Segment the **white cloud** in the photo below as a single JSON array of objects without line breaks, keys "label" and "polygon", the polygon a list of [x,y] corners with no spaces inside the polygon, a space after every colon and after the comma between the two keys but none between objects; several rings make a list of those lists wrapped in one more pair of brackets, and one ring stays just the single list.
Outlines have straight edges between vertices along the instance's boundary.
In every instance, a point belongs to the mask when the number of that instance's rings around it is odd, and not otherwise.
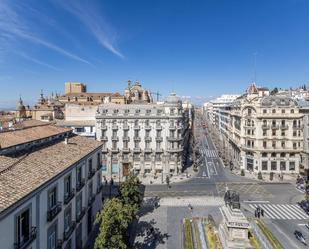
[{"label": "white cloud", "polygon": [[27,25],[27,21],[20,16],[15,10],[13,5],[11,6],[7,0],[0,0],[0,34],[1,46],[0,50],[6,51],[6,47],[5,45],[9,44],[14,41],[19,40],[25,40],[32,43],[40,45],[57,52],[69,58],[88,64],[90,64],[90,62],[48,41],[44,39],[37,34],[33,33],[30,28],[31,25]]},{"label": "white cloud", "polygon": [[107,23],[94,5],[86,1],[81,1],[73,0],[75,1],[65,0],[67,1],[58,0],[59,5],[72,14],[78,18],[90,31],[101,45],[109,51],[123,59],[124,55],[117,49],[116,44],[116,33],[111,26]]},{"label": "white cloud", "polygon": [[58,71],[59,71],[59,69],[49,64],[39,60],[26,54],[22,52],[17,53],[16,51],[16,55],[17,54],[25,59],[35,63],[39,65],[44,66],[51,69]]}]

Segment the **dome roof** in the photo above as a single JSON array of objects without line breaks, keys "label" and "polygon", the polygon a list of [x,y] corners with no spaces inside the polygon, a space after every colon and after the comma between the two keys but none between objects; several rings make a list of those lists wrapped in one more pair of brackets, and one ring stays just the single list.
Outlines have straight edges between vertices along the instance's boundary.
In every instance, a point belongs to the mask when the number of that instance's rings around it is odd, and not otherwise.
[{"label": "dome roof", "polygon": [[172,93],[167,97],[166,101],[167,103],[171,103],[175,104],[173,103],[177,104],[182,102],[181,101],[180,98],[175,94],[177,93]]},{"label": "dome roof", "polygon": [[21,98],[21,96],[18,102],[17,101],[16,109],[17,111],[21,111],[26,109],[24,105],[23,106],[23,102]]}]

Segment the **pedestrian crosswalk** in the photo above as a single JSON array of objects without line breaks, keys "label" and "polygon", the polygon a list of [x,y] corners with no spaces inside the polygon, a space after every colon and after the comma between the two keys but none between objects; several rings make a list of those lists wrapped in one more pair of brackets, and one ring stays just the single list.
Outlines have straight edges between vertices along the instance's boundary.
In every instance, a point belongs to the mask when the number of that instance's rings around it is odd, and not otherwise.
[{"label": "pedestrian crosswalk", "polygon": [[218,155],[216,151],[217,150],[205,150],[205,156],[208,157],[218,157]]},{"label": "pedestrian crosswalk", "polygon": [[254,210],[258,207],[259,207],[264,210],[264,217],[271,219],[292,220],[299,220],[308,219],[309,217],[298,205],[286,204],[249,204],[250,207]]}]

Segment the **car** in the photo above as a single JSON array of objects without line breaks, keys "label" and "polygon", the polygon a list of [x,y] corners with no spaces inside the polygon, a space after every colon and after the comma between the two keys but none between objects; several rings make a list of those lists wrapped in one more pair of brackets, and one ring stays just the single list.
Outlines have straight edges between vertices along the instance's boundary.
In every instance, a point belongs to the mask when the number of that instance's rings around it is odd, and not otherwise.
[{"label": "car", "polygon": [[301,208],[308,214],[309,214],[309,201],[307,200],[302,200],[302,201],[298,203]]},{"label": "car", "polygon": [[303,235],[300,231],[296,230],[295,229],[294,234],[296,238],[297,239],[305,245],[306,245],[306,241]]}]

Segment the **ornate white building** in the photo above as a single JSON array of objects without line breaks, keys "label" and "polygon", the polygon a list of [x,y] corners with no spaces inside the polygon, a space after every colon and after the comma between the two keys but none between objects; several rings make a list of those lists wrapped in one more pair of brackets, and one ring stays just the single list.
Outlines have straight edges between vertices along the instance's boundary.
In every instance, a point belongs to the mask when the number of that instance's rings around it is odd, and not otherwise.
[{"label": "ornate white building", "polygon": [[119,105],[111,104],[107,104],[99,106],[96,116],[96,121],[97,139],[103,142],[103,165],[107,177],[113,177],[121,182],[123,176],[127,176],[130,170],[141,175],[150,175],[162,177],[162,181],[169,175],[176,175],[181,172],[183,164],[183,131],[187,124],[184,124],[184,115],[181,101],[175,94],[171,94],[164,103],[147,103],[149,100],[141,101],[135,101],[131,104]]},{"label": "ornate white building", "polygon": [[245,94],[238,98],[230,105],[221,111],[220,125],[214,127],[221,127],[219,131],[223,135],[224,141],[227,146],[227,154],[231,155],[231,160],[239,167],[244,170],[264,173],[268,172],[281,173],[298,173],[300,165],[300,155],[303,145],[303,114],[300,113],[297,103],[291,98],[286,96],[269,96],[265,88],[259,88],[253,83],[247,90]]}]

